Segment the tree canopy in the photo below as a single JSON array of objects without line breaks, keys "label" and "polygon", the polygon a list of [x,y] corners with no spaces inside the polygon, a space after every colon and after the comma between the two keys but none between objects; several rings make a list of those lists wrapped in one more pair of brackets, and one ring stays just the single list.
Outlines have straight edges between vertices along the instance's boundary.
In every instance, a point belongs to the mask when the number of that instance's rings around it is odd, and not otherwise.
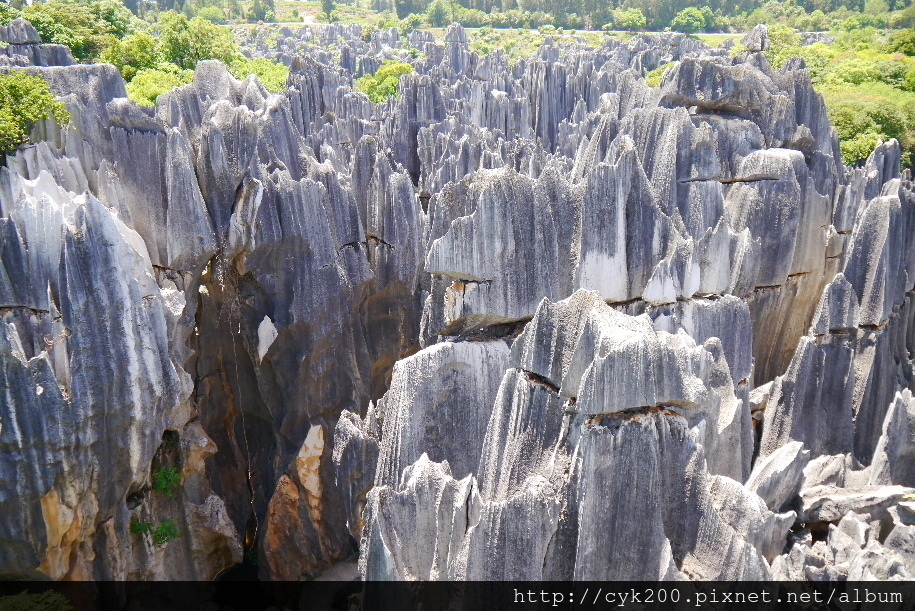
[{"label": "tree canopy", "polygon": [[27,142],[32,128],[41,119],[54,118],[60,124],[66,124],[69,120],[69,114],[63,104],[54,96],[45,80],[39,76],[32,76],[21,70],[16,70],[0,75],[0,152],[6,153]]}]

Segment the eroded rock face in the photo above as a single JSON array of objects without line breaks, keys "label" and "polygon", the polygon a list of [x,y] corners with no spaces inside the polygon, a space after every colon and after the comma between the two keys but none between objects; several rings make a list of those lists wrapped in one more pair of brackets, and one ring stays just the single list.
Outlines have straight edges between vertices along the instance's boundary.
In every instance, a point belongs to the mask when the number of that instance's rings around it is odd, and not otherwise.
[{"label": "eroded rock face", "polygon": [[[367,579],[644,579],[888,578],[913,576],[912,446],[913,184],[900,175],[898,144],[882,142],[862,168],[845,169],[821,99],[795,62],[776,72],[766,61],[767,31],[757,27],[737,58],[678,35],[648,35],[595,48],[549,40],[531,57],[511,64],[501,51],[482,57],[468,50],[461,26],[450,26],[444,44],[419,31],[402,40],[395,28],[362,41],[360,28],[338,24],[242,36],[247,55],[272,57],[292,67],[285,92],[271,95],[254,76],[238,82],[219,61],[200,62],[192,83],[160,96],[154,109],[133,105],[113,65],[72,65],[72,57],[37,40],[27,23],[16,21],[2,31],[4,62],[43,76],[73,115],[67,130],[46,121],[34,127],[33,145],[8,156],[0,174],[0,373],[7,392],[0,414],[0,576],[66,579],[207,579],[255,557],[261,579],[305,580],[358,549],[360,573]],[[416,72],[401,79],[398,97],[374,105],[352,82],[389,59],[411,62]],[[158,547],[152,529],[170,522],[179,536]],[[643,74],[673,61],[657,89],[646,85]]]}]

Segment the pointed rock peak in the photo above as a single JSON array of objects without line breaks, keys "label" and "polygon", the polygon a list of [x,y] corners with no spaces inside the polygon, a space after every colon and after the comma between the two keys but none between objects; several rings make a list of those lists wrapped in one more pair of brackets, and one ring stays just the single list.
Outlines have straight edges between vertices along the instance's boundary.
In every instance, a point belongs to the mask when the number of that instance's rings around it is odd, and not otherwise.
[{"label": "pointed rock peak", "polygon": [[748,49],[748,50],[757,52],[762,51],[767,51],[770,47],[768,29],[765,24],[757,24],[741,41]]},{"label": "pointed rock peak", "polygon": [[460,24],[456,23],[451,23],[448,28],[445,37],[445,42],[449,44],[462,44],[466,45],[468,41],[466,32]]}]

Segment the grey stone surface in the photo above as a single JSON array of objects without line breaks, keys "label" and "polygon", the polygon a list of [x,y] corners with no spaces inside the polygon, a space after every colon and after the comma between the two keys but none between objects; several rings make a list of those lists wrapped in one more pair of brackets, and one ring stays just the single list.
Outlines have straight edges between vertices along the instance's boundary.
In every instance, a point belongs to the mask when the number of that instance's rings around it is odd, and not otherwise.
[{"label": "grey stone surface", "polygon": [[[246,56],[272,58],[291,67],[285,91],[271,95],[254,76],[238,82],[219,61],[200,62],[192,82],[160,96],[154,109],[133,105],[114,65],[75,65],[65,49],[43,44],[19,22],[5,30],[1,64],[42,76],[71,111],[70,127],[43,120],[0,170],[0,367],[7,396],[0,413],[0,577],[72,579],[208,579],[255,555],[261,579],[306,580],[359,549],[359,574],[368,579],[795,579],[898,578],[912,575],[911,444],[915,195],[895,141],[880,144],[861,168],[845,169],[823,102],[799,60],[774,71],[761,51],[769,44],[765,26],[753,29],[737,57],[678,34],[641,35],[599,47],[550,38],[530,57],[513,62],[501,51],[479,56],[456,23],[439,42],[427,32],[378,31],[363,41],[361,26],[345,24],[237,31]],[[354,78],[376,70],[386,59],[412,63],[395,98],[376,103],[354,90]],[[178,520],[181,536],[162,550],[130,530],[131,520]],[[151,489],[156,469],[174,463],[183,481],[172,497]],[[649,88],[643,74],[669,62],[662,84]]]},{"label": "grey stone surface", "polygon": [[21,17],[17,17],[5,26],[0,27],[0,41],[12,44],[18,44],[41,43],[41,39],[38,33],[32,24]]}]

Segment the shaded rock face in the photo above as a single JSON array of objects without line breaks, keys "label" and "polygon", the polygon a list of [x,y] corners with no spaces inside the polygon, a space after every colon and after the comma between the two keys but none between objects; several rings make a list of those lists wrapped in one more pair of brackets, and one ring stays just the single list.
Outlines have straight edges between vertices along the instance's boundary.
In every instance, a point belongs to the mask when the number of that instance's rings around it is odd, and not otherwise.
[{"label": "shaded rock face", "polygon": [[[362,41],[360,27],[335,25],[242,36],[247,55],[271,57],[292,66],[285,92],[271,96],[254,76],[237,82],[220,62],[200,62],[193,83],[160,96],[154,109],[132,104],[113,65],[78,65],[38,42],[26,22],[0,31],[10,62],[44,77],[72,112],[70,128],[43,121],[0,171],[0,372],[6,392],[0,409],[0,576],[66,579],[211,579],[244,559],[265,579],[304,580],[355,551],[366,579],[644,579],[891,578],[911,575],[912,397],[912,183],[900,177],[898,144],[881,143],[863,168],[845,169],[821,99],[803,70],[774,71],[760,52],[769,43],[765,27],[754,30],[735,59],[678,35],[644,36],[595,48],[547,41],[534,55],[511,65],[501,51],[482,57],[469,50],[461,26],[451,25],[442,44],[417,31],[404,41],[394,28]],[[389,59],[413,63],[395,98],[374,104],[352,88],[354,79]],[[180,536],[158,547],[149,532],[168,520]],[[660,88],[646,86],[642,74],[672,60]]]}]

